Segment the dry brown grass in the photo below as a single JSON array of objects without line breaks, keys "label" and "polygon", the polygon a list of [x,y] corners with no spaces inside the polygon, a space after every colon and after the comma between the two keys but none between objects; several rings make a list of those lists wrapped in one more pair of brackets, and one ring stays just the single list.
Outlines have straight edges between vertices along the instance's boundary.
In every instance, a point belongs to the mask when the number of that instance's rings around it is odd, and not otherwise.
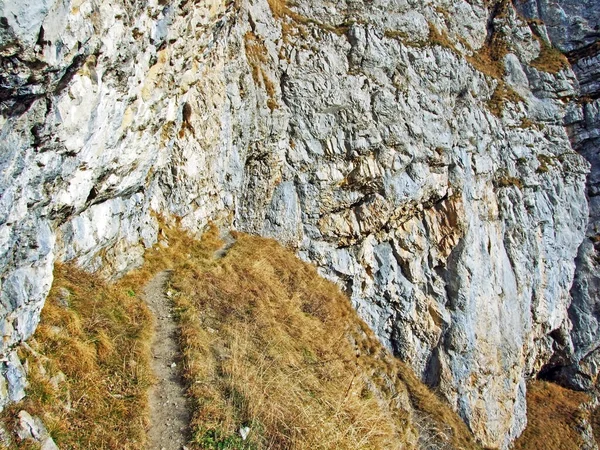
[{"label": "dry brown grass", "polygon": [[[503,81],[505,73],[504,58],[511,50],[507,42],[507,38],[503,32],[498,30],[492,29],[487,38],[485,45],[478,51],[471,56],[465,58],[480,72],[498,81],[498,84],[492,96],[488,102],[488,107],[492,113],[498,117],[502,116],[505,106],[507,102],[519,102],[523,100],[514,90]],[[498,18],[506,16],[510,7],[508,1],[504,0],[494,0],[489,2],[488,7],[493,10],[494,18]]]},{"label": "dry brown grass", "polygon": [[523,117],[519,126],[524,129],[526,128],[535,129],[537,124],[527,117]]},{"label": "dry brown grass", "polygon": [[[2,415],[2,422],[12,430],[16,414],[22,409],[40,417],[61,449],[145,449],[145,431],[147,424],[147,391],[152,381],[149,365],[149,344],[151,337],[151,315],[132,287],[129,277],[114,285],[108,285],[97,277],[70,266],[56,265],[55,270],[55,281],[42,313],[40,324],[33,338],[19,352],[29,369],[27,396],[25,400],[8,408]],[[15,438],[15,448],[35,448],[32,443],[20,442]]]},{"label": "dry brown grass", "polygon": [[251,66],[253,79],[256,84],[261,84],[261,68],[268,63],[268,55],[267,50],[263,42],[252,32],[248,31],[244,36],[244,40],[246,55]]},{"label": "dry brown grass", "polygon": [[[508,102],[518,103],[524,100],[517,93],[503,81],[505,73],[504,60],[505,56],[511,51],[507,43],[506,37],[502,31],[493,30],[488,37],[486,43],[481,49],[470,56],[466,56],[467,61],[472,64],[474,68],[485,75],[498,81],[497,86],[492,96],[487,103],[489,110],[498,117],[502,116],[505,107]],[[446,48],[461,56],[461,54],[444,30],[440,31],[433,25],[429,24],[430,31],[429,36],[429,42]],[[510,4],[504,0],[490,1],[490,7],[495,9],[495,17],[501,17],[506,15]],[[463,45],[468,49],[469,45],[463,41]]]},{"label": "dry brown grass", "polygon": [[284,18],[290,11],[287,0],[267,0],[274,17],[280,19]]},{"label": "dry brown grass", "polygon": [[596,407],[592,412],[591,417],[591,423],[595,441],[600,447],[600,407]]},{"label": "dry brown grass", "polygon": [[445,29],[439,30],[436,26],[431,23],[428,23],[429,31],[428,37],[426,41],[418,42],[420,41],[412,41],[407,33],[395,30],[384,30],[384,37],[397,40],[407,46],[414,48],[424,48],[428,46],[439,46],[449,50],[459,57],[463,56],[461,52],[458,50]]},{"label": "dry brown grass", "polygon": [[249,31],[245,34],[244,39],[246,55],[251,68],[254,83],[258,86],[263,85],[267,94],[267,105],[271,111],[276,110],[279,106],[276,100],[276,92],[275,85],[266,73],[265,68],[268,64],[269,59],[267,50],[264,43],[253,33]]},{"label": "dry brown grass", "polygon": [[444,29],[438,30],[433,24],[429,23],[429,43],[432,45],[437,45],[450,50],[459,56],[461,56],[460,52],[456,48],[456,47]]},{"label": "dry brown grass", "polygon": [[478,71],[494,79],[501,80],[504,75],[504,64],[503,59],[508,52],[506,47],[501,40],[495,41],[499,44],[489,44],[484,46],[477,52],[472,55],[466,57],[467,61],[471,63]]},{"label": "dry brown grass", "polygon": [[[505,34],[501,30],[497,30],[492,28],[489,33],[484,46],[472,56],[466,58],[477,70],[497,80],[502,80],[504,73],[504,58],[510,51]],[[494,19],[505,17],[511,7],[509,0],[491,0],[487,2]]]},{"label": "dry brown grass", "polygon": [[504,57],[511,51],[506,41],[506,37],[503,33],[496,31],[489,36],[484,46],[471,56],[466,58],[478,71],[492,78],[499,80],[503,79],[505,70],[504,63]]},{"label": "dry brown grass", "polygon": [[[148,359],[152,320],[137,294],[157,270],[174,269],[171,287],[180,329],[187,392],[193,406],[191,449],[377,449],[412,448],[429,444],[429,448],[478,448],[463,422],[451,409],[419,381],[411,370],[384,350],[367,326],[358,318],[349,301],[336,286],[319,277],[314,267],[304,263],[274,241],[235,233],[237,242],[222,259],[215,259],[215,251],[222,246],[217,229],[212,226],[200,241],[176,227],[161,226],[161,244],[147,251],[145,266],[112,286],[69,266],[57,266],[55,284],[43,313],[42,322],[31,344],[37,355],[22,355],[29,360],[31,386],[27,401],[8,410],[3,419],[7,424],[21,408],[41,417],[61,449],[144,449],[148,413],[146,393],[151,381]],[[67,379],[56,387],[48,380],[61,370]],[[239,438],[239,428],[248,426],[251,432],[246,442]],[[68,307],[60,306],[64,288],[70,292]],[[23,442],[18,448],[36,448]]]},{"label": "dry brown grass", "polygon": [[400,40],[398,41],[403,42],[405,41],[410,37],[408,33],[402,31],[394,30],[384,30],[384,35],[386,38]]},{"label": "dry brown grass", "polygon": [[496,187],[501,188],[512,187],[516,187],[522,191],[524,187],[523,182],[520,178],[510,176],[505,172],[501,172],[500,176],[497,177],[494,181]]},{"label": "dry brown grass", "polygon": [[[346,336],[349,331],[345,322],[349,309],[336,307],[329,299],[339,294],[335,288],[317,277],[315,271],[302,264],[272,241],[238,234],[238,242],[219,263],[202,271],[193,266],[176,272],[172,286],[179,292],[175,302],[179,308],[188,381],[196,407],[193,420],[194,442],[197,448],[218,448],[219,444],[232,448],[394,448],[394,442],[409,441],[410,427],[399,425],[408,418],[402,409],[388,415],[379,405],[377,398],[367,388],[363,374],[355,364],[356,354]],[[251,428],[250,440],[243,443],[236,432],[244,425]]]},{"label": "dry brown grass", "polygon": [[537,157],[539,164],[538,168],[536,170],[537,173],[545,173],[549,172],[550,168],[551,167],[555,166],[555,162],[553,158],[547,155],[538,154]]},{"label": "dry brown grass", "polygon": [[540,381],[529,382],[527,395],[528,413],[528,424],[523,434],[515,441],[514,450],[535,450],[542,449],[565,450],[576,450],[582,448],[583,441],[577,429],[583,413],[580,409],[581,404],[589,400],[588,394],[572,391],[551,383]]},{"label": "dry brown grass", "polygon": [[[333,25],[321,22],[298,13],[292,9],[293,3],[286,0],[267,0],[274,17],[284,23],[288,20],[296,27],[301,27],[312,25],[324,31],[333,33],[339,36],[346,34],[349,29],[349,24],[345,23],[338,25]],[[284,30],[284,40],[286,37],[286,30]]]},{"label": "dry brown grass", "polygon": [[560,50],[548,44],[541,38],[539,40],[541,46],[540,53],[537,58],[531,61],[530,65],[538,70],[550,73],[557,73],[562,70],[569,68],[570,66],[568,59]]},{"label": "dry brown grass", "polygon": [[[331,283],[319,277],[315,269],[272,240],[236,233],[237,241],[224,258],[216,261],[211,256],[221,245],[214,227],[199,242],[174,229],[164,231],[169,235],[170,253],[188,256],[175,269],[172,286],[180,323],[185,364],[185,374],[194,407],[192,448],[204,449],[231,448],[258,449],[323,449],[410,448],[417,445],[421,424],[427,421],[438,442],[465,448],[475,447],[472,437],[459,417],[417,380],[410,370],[384,350],[365,324],[359,320],[346,297]],[[248,441],[241,440],[237,431],[245,425],[251,429]],[[411,402],[420,412],[413,416],[408,406]],[[423,430],[422,438],[433,434],[430,430]]]},{"label": "dry brown grass", "polygon": [[499,81],[492,96],[487,103],[488,109],[497,117],[502,117],[505,107],[508,102],[517,103],[522,102],[523,98],[515,91],[503,81]]}]

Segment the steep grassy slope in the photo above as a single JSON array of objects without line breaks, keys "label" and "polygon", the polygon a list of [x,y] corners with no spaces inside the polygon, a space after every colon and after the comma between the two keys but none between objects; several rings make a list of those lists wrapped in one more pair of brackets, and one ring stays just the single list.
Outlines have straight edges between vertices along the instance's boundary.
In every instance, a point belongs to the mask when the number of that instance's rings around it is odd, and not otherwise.
[{"label": "steep grassy slope", "polygon": [[[138,286],[143,279],[128,277],[113,285],[71,266],[57,265],[55,269],[55,281],[42,313],[41,322],[33,338],[20,348],[20,356],[28,370],[29,386],[25,400],[9,408],[2,414],[2,422],[6,429],[13,430],[19,411],[24,410],[40,417],[60,449],[143,449],[147,424],[147,391],[152,382],[149,366],[152,319],[145,305],[130,286]],[[9,448],[30,449],[38,448],[35,443],[14,438]]]},{"label": "steep grassy slope", "polygon": [[[585,403],[590,402],[590,397],[586,393],[569,390],[552,383],[541,381],[529,382],[527,395],[528,407],[528,425],[524,432],[515,442],[514,450],[525,450],[546,448],[556,450],[576,450],[587,447],[582,437],[582,431],[586,428],[591,429],[597,419],[598,413],[591,411],[584,407]],[[593,433],[598,440],[597,430],[593,429]]]},{"label": "steep grassy slope", "polygon": [[[24,409],[42,419],[60,449],[145,449],[148,420],[147,392],[152,382],[149,366],[152,319],[140,295],[145,284],[158,270],[173,269],[168,294],[173,300],[180,329],[180,342],[184,358],[184,374],[193,411],[191,449],[319,449],[478,448],[462,421],[415,377],[411,370],[384,350],[335,285],[319,277],[315,269],[272,240],[234,233],[236,242],[226,250],[216,228],[211,228],[199,241],[175,227],[163,227],[161,244],[147,251],[145,266],[113,285],[68,265],[55,266],[55,281],[42,315],[42,321],[33,339],[19,350],[28,370],[30,383],[27,399],[2,413],[3,427],[13,431],[18,412]],[[528,389],[529,425],[514,447],[520,450],[544,448],[577,449],[583,445],[580,432],[584,421],[600,422],[581,406],[590,397],[543,382],[531,382]],[[40,445],[14,437],[9,449],[37,449]],[[245,440],[240,435],[241,429],[249,433]]]},{"label": "steep grassy slope", "polygon": [[[235,244],[225,252],[214,253],[224,245],[213,227],[199,241],[175,228],[163,227],[161,243],[146,253],[146,266],[112,286],[69,266],[57,266],[54,287],[46,305],[40,327],[22,356],[28,363],[31,384],[28,399],[4,413],[5,427],[12,428],[16,413],[23,408],[42,418],[58,445],[64,449],[144,449],[147,423],[147,390],[151,382],[148,366],[151,318],[138,293],[157,270],[174,270],[168,292],[176,308],[184,361],[184,374],[193,411],[191,449],[320,449],[476,448],[473,438],[457,415],[416,379],[411,370],[384,350],[335,285],[319,277],[315,269],[297,258],[274,241],[237,233]],[[14,448],[35,448],[34,444],[14,440]],[[245,441],[238,432],[245,427],[249,433]]]},{"label": "steep grassy slope", "polygon": [[[169,242],[188,261],[175,269],[172,284],[174,301],[179,311],[189,393],[194,402],[193,441],[196,448],[246,448],[347,449],[370,448],[384,449],[445,445],[466,448],[475,446],[471,437],[461,420],[412,376],[410,370],[384,350],[335,285],[319,277],[315,269],[301,261],[274,241],[242,234],[235,234],[237,241],[221,259],[210,257],[221,245],[213,228],[200,244],[180,237]],[[238,429],[247,427],[251,430],[247,441],[240,440]]]}]

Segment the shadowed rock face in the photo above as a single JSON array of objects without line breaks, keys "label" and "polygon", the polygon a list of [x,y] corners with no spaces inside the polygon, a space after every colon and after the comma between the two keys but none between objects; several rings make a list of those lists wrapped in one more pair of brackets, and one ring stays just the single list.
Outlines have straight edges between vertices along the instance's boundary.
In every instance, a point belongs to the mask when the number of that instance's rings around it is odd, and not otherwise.
[{"label": "shadowed rock face", "polygon": [[[3,404],[22,395],[22,370],[11,349],[34,332],[51,281],[53,260],[76,260],[82,266],[114,277],[139,264],[144,248],[157,241],[156,214],[179,219],[186,228],[199,231],[211,220],[275,238],[291,246],[347,290],[355,307],[384,343],[443,394],[487,447],[506,447],[525,425],[525,379],[545,366],[559,342],[569,351],[568,308],[577,251],[584,236],[588,213],[585,191],[587,164],[571,148],[564,124],[565,100],[576,95],[575,77],[569,69],[552,75],[530,67],[541,46],[527,25],[506,2],[487,8],[482,1],[446,1],[298,2],[291,10],[272,0],[188,2],[116,1],[108,7],[84,0],[31,1],[15,14],[2,4],[1,64],[0,237],[1,322],[4,355],[0,391]],[[499,35],[505,44],[498,73],[504,73],[502,83],[488,75],[494,69],[480,57]],[[19,18],[37,11],[25,28]]]},{"label": "shadowed rock face", "polygon": [[565,348],[558,346],[557,351],[545,370],[545,375],[556,379],[562,383],[577,389],[589,389],[594,385],[600,366],[600,352],[598,348],[600,343],[600,199],[600,45],[600,4],[595,1],[577,1],[565,0],[555,1],[533,0],[525,3],[514,3],[529,17],[544,20],[551,42],[568,55],[579,84],[578,98],[571,106],[565,120],[573,148],[590,162],[591,170],[587,182],[587,194],[590,212],[586,238],[578,251],[576,275],[571,293],[573,300],[569,310],[569,317],[572,324],[570,335],[572,345]]},{"label": "shadowed rock face", "polygon": [[560,48],[564,53],[580,49],[595,43],[600,37],[600,19],[598,15],[599,6],[597,1],[593,0],[519,0],[514,2],[515,5],[523,15],[529,18],[541,19],[546,26],[548,34],[553,44]]}]

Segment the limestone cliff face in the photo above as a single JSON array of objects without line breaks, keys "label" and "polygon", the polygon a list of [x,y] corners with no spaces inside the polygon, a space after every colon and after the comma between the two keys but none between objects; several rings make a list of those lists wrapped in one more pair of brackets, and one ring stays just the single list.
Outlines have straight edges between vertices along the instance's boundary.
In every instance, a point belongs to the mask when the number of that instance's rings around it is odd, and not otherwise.
[{"label": "limestone cliff face", "polygon": [[516,3],[525,16],[535,19],[541,19],[545,24],[549,39],[568,56],[578,81],[578,96],[571,104],[565,120],[573,148],[590,162],[591,170],[587,182],[587,194],[590,210],[586,236],[578,252],[576,274],[571,293],[573,300],[568,312],[573,327],[570,333],[572,346],[558,348],[545,370],[546,374],[571,387],[587,390],[594,385],[600,368],[600,352],[598,347],[600,339],[600,271],[599,263],[600,251],[600,160],[598,154],[600,146],[600,4],[595,1],[582,1],[562,0],[558,1],[530,0]]},{"label": "limestone cliff face", "polygon": [[387,346],[444,395],[486,446],[505,448],[526,426],[525,380],[545,366],[558,347],[570,351],[568,307],[578,248],[583,240],[589,214],[584,187],[589,164],[571,148],[564,122],[569,99],[577,95],[577,80],[569,68],[552,75],[530,66],[540,53],[541,41],[509,3],[454,0],[297,1],[293,6],[280,0],[202,1],[155,1],[29,0],[25,2],[0,1],[1,26],[0,253],[2,358],[0,394],[3,403],[23,396],[23,371],[12,349],[33,333],[50,283],[54,260],[76,260],[83,266],[115,277],[139,263],[144,248],[157,241],[156,214],[176,218],[189,229],[201,230],[209,220],[275,238],[291,246],[347,290],[355,307]]}]

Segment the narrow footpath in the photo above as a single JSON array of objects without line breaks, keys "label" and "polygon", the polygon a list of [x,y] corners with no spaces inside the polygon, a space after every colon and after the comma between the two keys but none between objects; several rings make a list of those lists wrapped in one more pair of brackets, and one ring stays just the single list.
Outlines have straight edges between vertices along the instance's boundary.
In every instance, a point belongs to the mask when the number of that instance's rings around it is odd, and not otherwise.
[{"label": "narrow footpath", "polygon": [[144,290],[144,297],[156,320],[154,341],[152,345],[153,361],[153,371],[158,383],[152,388],[150,396],[151,423],[148,435],[149,442],[148,450],[179,450],[186,449],[185,445],[188,439],[190,415],[185,395],[185,391],[181,373],[181,360],[179,348],[177,341],[177,327],[172,314],[171,302],[165,294],[165,287],[170,275],[170,271],[164,271],[157,274],[146,286]]}]

